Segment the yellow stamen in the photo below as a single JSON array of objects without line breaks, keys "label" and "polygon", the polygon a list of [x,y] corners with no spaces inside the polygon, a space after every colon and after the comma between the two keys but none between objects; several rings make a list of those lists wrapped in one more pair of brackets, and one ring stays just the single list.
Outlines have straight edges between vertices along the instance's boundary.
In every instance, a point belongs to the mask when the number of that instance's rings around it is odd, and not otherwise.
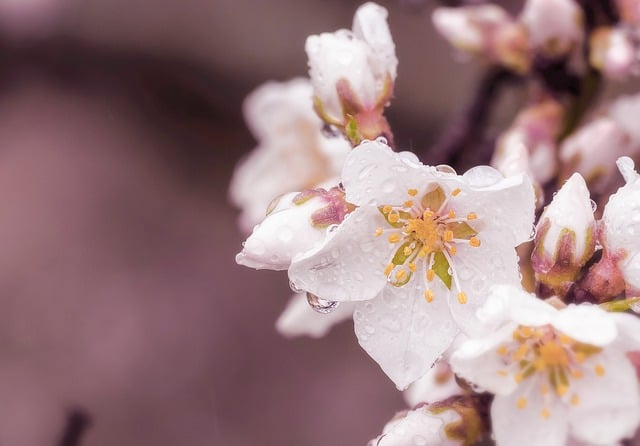
[{"label": "yellow stamen", "polygon": [[406,270],[402,269],[398,269],[395,274],[395,277],[397,281],[402,281],[405,277],[407,273]]},{"label": "yellow stamen", "polygon": [[463,292],[459,292],[457,296],[458,300],[460,304],[466,304],[468,300],[467,295]]},{"label": "yellow stamen", "polygon": [[558,385],[556,389],[556,394],[557,392],[558,396],[564,396],[568,391],[568,386],[562,385]]},{"label": "yellow stamen", "polygon": [[579,404],[580,400],[579,396],[576,394],[574,394],[571,398],[570,403],[575,406]]},{"label": "yellow stamen", "polygon": [[418,192],[418,190],[416,189],[410,188],[412,189],[408,189],[407,194],[408,192],[408,195],[412,196],[416,196]]},{"label": "yellow stamen", "polygon": [[410,271],[415,272],[416,272],[417,268],[417,265],[415,263],[411,262],[407,264]]},{"label": "yellow stamen", "polygon": [[376,229],[375,234],[377,236],[378,236],[382,235],[383,231],[383,229],[379,227],[379,228]]},{"label": "yellow stamen", "polygon": [[472,212],[470,213],[466,216],[467,221],[468,220],[473,220],[477,218],[477,214],[474,212]]},{"label": "yellow stamen", "polygon": [[451,255],[456,255],[457,253],[457,247],[454,245],[450,245],[452,246],[448,247],[448,250]]},{"label": "yellow stamen", "polygon": [[528,352],[528,348],[526,344],[521,344],[518,348],[513,357],[515,361],[519,361],[525,357]]},{"label": "yellow stamen", "polygon": [[449,230],[445,230],[443,233],[443,239],[445,242],[449,242],[453,240],[454,236],[453,231]]},{"label": "yellow stamen", "polygon": [[452,209],[451,208],[448,212],[448,218],[451,219],[455,218],[456,216],[456,214],[454,210]]},{"label": "yellow stamen", "polygon": [[542,384],[540,390],[541,394],[544,395],[548,394],[549,390],[549,386],[545,384]]},{"label": "yellow stamen", "polygon": [[522,397],[520,397],[517,402],[517,407],[520,409],[524,409],[526,406],[527,402],[526,398]]},{"label": "yellow stamen", "polygon": [[569,344],[573,343],[573,339],[570,337],[564,334],[560,334],[558,337],[561,343],[565,344]]},{"label": "yellow stamen", "polygon": [[605,368],[601,364],[597,364],[594,368],[594,370],[597,376],[601,376],[600,377],[605,375]]},{"label": "yellow stamen", "polygon": [[497,354],[501,356],[502,356],[506,355],[507,351],[507,346],[505,345],[501,345],[497,350]]},{"label": "yellow stamen", "polygon": [[522,382],[523,380],[523,375],[521,373],[517,373],[514,375],[514,379],[518,384]]},{"label": "yellow stamen", "polygon": [[413,201],[411,200],[409,200],[405,202],[404,201],[403,206],[406,208],[411,208],[413,205]]},{"label": "yellow stamen", "polygon": [[399,214],[395,213],[390,213],[389,212],[388,217],[389,222],[393,223],[397,223],[399,220]]},{"label": "yellow stamen", "polygon": [[405,246],[403,250],[403,254],[406,256],[408,256],[412,253],[412,249],[408,246]]},{"label": "yellow stamen", "polygon": [[396,243],[400,241],[400,235],[397,233],[393,233],[395,234],[391,234],[388,238],[388,241],[391,243]]},{"label": "yellow stamen", "polygon": [[433,301],[434,295],[433,291],[429,290],[427,290],[424,292],[424,296],[427,302],[429,302],[429,303]]},{"label": "yellow stamen", "polygon": [[583,377],[583,373],[582,371],[577,369],[573,369],[571,372],[572,377],[576,379],[579,379]]},{"label": "yellow stamen", "polygon": [[384,214],[388,214],[392,211],[392,207],[390,205],[387,205],[383,206],[382,210]]},{"label": "yellow stamen", "polygon": [[546,408],[541,411],[541,416],[546,419],[550,418],[551,414],[550,411]]},{"label": "yellow stamen", "polygon": [[432,269],[428,269],[426,273],[426,277],[429,282],[433,281],[433,280],[435,277],[435,271]]},{"label": "yellow stamen", "polygon": [[575,359],[578,364],[579,364],[583,363],[586,358],[586,355],[582,352],[576,352],[575,355]]},{"label": "yellow stamen", "polygon": [[385,276],[389,276],[394,268],[395,266],[394,264],[390,263],[385,268],[384,272]]},{"label": "yellow stamen", "polygon": [[499,373],[497,374],[504,377],[508,375],[508,372],[504,370],[500,370],[496,373]]},{"label": "yellow stamen", "polygon": [[451,194],[453,196],[457,196],[461,191],[461,189],[457,188],[453,190]]},{"label": "yellow stamen", "polygon": [[428,209],[423,212],[423,219],[430,219],[434,216],[434,212],[429,209]]},{"label": "yellow stamen", "polygon": [[428,249],[427,248],[423,246],[420,250],[418,254],[419,259],[420,258],[424,258],[428,253]]},{"label": "yellow stamen", "polygon": [[481,243],[479,239],[476,237],[471,237],[469,240],[469,245],[473,247],[479,247]]}]

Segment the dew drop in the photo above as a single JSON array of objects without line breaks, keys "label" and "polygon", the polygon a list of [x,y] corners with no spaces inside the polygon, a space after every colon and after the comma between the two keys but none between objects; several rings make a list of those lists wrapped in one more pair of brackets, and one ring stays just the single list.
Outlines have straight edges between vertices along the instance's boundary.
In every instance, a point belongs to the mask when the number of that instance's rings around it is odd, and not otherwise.
[{"label": "dew drop", "polygon": [[525,241],[531,241],[535,239],[537,232],[537,228],[534,224],[531,229],[531,231],[527,240]]},{"label": "dew drop", "polygon": [[597,204],[594,200],[590,199],[590,203],[592,211],[593,212],[595,212],[597,209]]},{"label": "dew drop", "polygon": [[413,444],[416,446],[425,446],[427,445],[427,441],[426,438],[421,435],[415,435],[413,439]]},{"label": "dew drop", "polygon": [[340,134],[339,130],[334,126],[327,124],[326,124],[322,126],[321,132],[324,137],[329,139],[333,138],[337,138]]},{"label": "dew drop", "polygon": [[289,281],[289,286],[291,290],[295,293],[302,293],[303,291],[302,289],[298,288],[294,282],[293,281]]},{"label": "dew drop", "polygon": [[376,168],[376,164],[370,164],[370,165],[363,167],[360,172],[358,176],[358,180],[363,180],[367,178],[372,171]]},{"label": "dew drop", "polygon": [[468,170],[462,175],[469,185],[476,187],[487,187],[495,184],[504,178],[500,172],[492,167],[488,166],[478,166]]},{"label": "dew drop", "polygon": [[380,136],[376,138],[375,141],[382,144],[388,145],[388,141],[386,137],[382,136]]},{"label": "dew drop", "polygon": [[440,164],[435,167],[436,171],[440,172],[441,173],[457,175],[457,173],[454,168],[448,165],[444,164]]},{"label": "dew drop", "polygon": [[306,294],[307,298],[307,301],[314,311],[323,314],[327,314],[335,310],[338,306],[339,302],[325,300],[311,293],[307,292]]},{"label": "dew drop", "polygon": [[339,225],[337,224],[331,224],[333,225],[329,225],[326,230],[328,234],[329,233],[332,233],[336,231],[338,229]]}]

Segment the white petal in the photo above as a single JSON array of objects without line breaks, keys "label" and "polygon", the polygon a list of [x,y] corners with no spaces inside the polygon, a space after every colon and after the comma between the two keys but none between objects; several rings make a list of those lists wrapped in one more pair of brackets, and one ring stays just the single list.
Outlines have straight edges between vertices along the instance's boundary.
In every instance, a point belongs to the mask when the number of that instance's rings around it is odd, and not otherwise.
[{"label": "white petal", "polygon": [[[530,179],[524,175],[519,175],[497,180],[487,169],[483,169],[485,175],[477,175],[479,167],[490,168],[487,166],[480,166],[473,169],[473,175],[464,174],[463,179],[469,184],[469,188],[462,188],[462,192],[456,196],[451,205],[456,211],[458,215],[465,215],[472,212],[476,213],[478,217],[473,226],[482,225],[477,228],[502,230],[505,243],[510,243],[512,247],[531,239],[531,234],[533,227],[535,204],[535,195],[533,186]],[[486,177],[485,185],[481,185],[479,178]]]},{"label": "white petal", "polygon": [[252,233],[245,242],[242,251],[237,255],[236,260],[238,264],[258,269],[267,269],[280,270],[287,269],[296,255],[312,248],[326,238],[326,229],[314,227],[311,222],[311,214],[327,204],[322,198],[313,198],[300,205],[296,205],[291,202],[296,193],[292,193],[282,197],[279,203],[280,208],[271,213],[263,222],[255,227]]},{"label": "white petal", "polygon": [[440,178],[433,167],[425,166],[415,161],[415,156],[394,152],[384,143],[377,141],[365,141],[353,150],[346,159],[342,175],[342,181],[346,191],[346,200],[351,203],[362,205],[370,203],[380,205],[399,205],[410,198],[407,194],[408,189],[414,189],[423,190]]},{"label": "white petal", "polygon": [[618,334],[616,324],[610,313],[608,313],[596,305],[584,304],[580,305],[569,305],[568,307],[557,312],[552,324],[555,328],[569,336],[577,341],[597,346],[604,346],[614,341]]},{"label": "white petal", "polygon": [[529,30],[529,38],[531,45],[535,48],[546,46],[560,46],[564,51],[569,50],[568,46],[581,40],[583,31],[581,24],[582,14],[580,9],[574,0],[526,0],[520,19]]},{"label": "white petal", "polygon": [[332,327],[337,324],[352,318],[355,304],[348,302],[341,302],[338,307],[328,314],[322,314],[315,311],[310,307],[304,294],[294,294],[287,305],[287,306],[276,322],[276,328],[279,333],[286,337],[308,336],[315,338],[320,338],[327,334]]},{"label": "white petal", "polygon": [[558,311],[554,308],[531,294],[526,292],[519,286],[494,285],[490,290],[487,300],[483,307],[478,311],[478,319],[482,321],[489,329],[498,327],[508,322],[514,322],[520,325],[531,326],[541,326],[551,323],[554,319]]},{"label": "white petal", "polygon": [[452,371],[447,363],[443,361],[439,361],[422,377],[410,385],[408,389],[404,391],[403,396],[405,401],[410,407],[414,407],[421,403],[432,403],[443,400],[452,396],[462,394],[463,390],[458,385]]},{"label": "white petal", "polygon": [[398,62],[395,53],[395,47],[387,22],[387,10],[379,5],[369,2],[359,7],[355,14],[352,28],[354,33],[355,37],[367,43],[372,50],[371,68],[379,78],[383,78],[387,72],[395,81]]},{"label": "white petal", "polygon": [[301,290],[308,291],[326,300],[341,301],[356,301],[373,299],[387,283],[387,278],[383,272],[391,256],[392,251],[398,247],[389,243],[384,235],[379,237],[375,235],[376,227],[389,227],[378,208],[371,206],[365,206],[357,209],[346,217],[337,229],[329,235],[321,247],[294,259],[289,270],[289,279]]},{"label": "white petal", "polygon": [[440,281],[434,281],[433,291],[436,296],[431,303],[425,302],[423,282],[415,278],[402,288],[386,285],[378,297],[369,302],[359,303],[354,314],[354,326],[360,344],[400,389],[404,389],[411,383],[424,375],[427,371],[452,342],[457,333],[457,328],[451,318],[445,296],[447,291]]},{"label": "white petal", "polygon": [[640,112],[640,94],[624,96],[616,100],[609,108],[609,114],[628,135],[631,139],[632,146],[637,150],[640,143],[640,129],[638,128],[637,121],[632,118],[638,115]]},{"label": "white petal", "polygon": [[636,316],[625,313],[611,313],[611,317],[616,323],[619,334],[616,344],[620,343],[622,351],[640,351],[640,319]]},{"label": "white petal", "polygon": [[451,440],[446,435],[444,431],[444,425],[460,420],[460,416],[454,410],[448,410],[436,415],[431,413],[426,406],[409,412],[405,416],[397,420],[393,420],[385,426],[383,435],[368,443],[373,446],[413,446],[417,445],[424,446],[459,446],[460,442]]},{"label": "white petal", "polygon": [[498,373],[502,371],[508,372],[508,366],[503,357],[499,355],[497,351],[500,346],[512,342],[512,333],[518,327],[514,324],[509,324],[482,338],[471,339],[463,343],[451,356],[450,363],[453,370],[458,375],[482,389],[501,395],[508,395],[516,389],[517,385],[512,373]]},{"label": "white petal", "polygon": [[[507,396],[497,395],[492,403],[491,412],[492,424],[497,446],[564,446],[567,439],[568,424],[566,416],[567,409],[555,398],[551,398],[548,405],[545,405],[539,392],[533,391],[526,394],[516,391]],[[524,396],[527,400],[526,406],[522,409],[518,409],[517,405],[518,399]],[[545,408],[550,412],[549,418],[545,418],[540,414]]]},{"label": "white petal", "polygon": [[484,304],[492,284],[510,285],[517,288],[520,284],[520,279],[518,263],[518,257],[514,248],[514,242],[503,231],[485,230],[477,234],[482,244],[478,247],[472,247],[467,244],[457,244],[458,252],[452,259],[453,267],[460,283],[461,290],[467,294],[467,303],[461,304],[457,301],[455,289],[452,285],[451,311],[456,321],[466,334],[476,334],[483,330],[478,326],[477,311]]},{"label": "white petal", "polygon": [[608,444],[632,436],[640,422],[640,407],[638,383],[635,370],[624,354],[608,350],[595,356],[593,360],[605,366],[606,371],[604,376],[598,376],[593,373],[586,373],[576,386],[580,401],[578,405],[571,407],[570,414],[570,422],[572,435],[579,439],[595,444]]}]

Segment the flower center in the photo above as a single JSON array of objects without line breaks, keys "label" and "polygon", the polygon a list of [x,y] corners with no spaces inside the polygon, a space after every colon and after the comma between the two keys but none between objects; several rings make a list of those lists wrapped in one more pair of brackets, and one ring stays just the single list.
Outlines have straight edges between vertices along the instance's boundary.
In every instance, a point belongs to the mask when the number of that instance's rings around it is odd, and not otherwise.
[{"label": "flower center", "polygon": [[458,217],[454,208],[451,204],[451,198],[456,196],[462,191],[455,189],[447,196],[441,187],[437,187],[424,194],[419,201],[414,200],[418,193],[417,189],[407,189],[408,199],[400,206],[385,205],[379,208],[390,228],[378,228],[376,232],[377,237],[389,232],[388,242],[398,246],[384,272],[393,286],[404,286],[419,269],[424,270],[426,282],[425,300],[432,302],[434,295],[429,284],[436,276],[450,289],[453,284],[458,292],[459,303],[466,303],[467,299],[466,295],[460,288],[452,259],[458,251],[457,244],[464,243],[474,247],[480,247],[480,240],[476,237],[477,233],[467,222],[477,219],[476,213],[470,213],[463,217]]},{"label": "flower center", "polygon": [[[538,376],[541,382],[539,389],[540,393],[547,399],[554,394],[560,398],[567,396],[569,404],[575,405],[579,404],[579,396],[575,391],[568,397],[572,381],[578,380],[591,371],[584,365],[586,359],[600,352],[601,348],[588,344],[579,342],[568,336],[557,332],[552,326],[548,325],[541,327],[532,327],[520,326],[513,332],[513,342],[501,345],[497,350],[508,370],[499,370],[499,374],[505,376],[512,374],[515,381],[520,383],[534,376]],[[598,376],[602,376],[606,373],[602,364],[596,364],[591,370]],[[527,398],[523,396],[517,400],[517,406],[522,409],[527,405]],[[551,415],[548,408],[544,408],[540,415],[547,418]]]}]

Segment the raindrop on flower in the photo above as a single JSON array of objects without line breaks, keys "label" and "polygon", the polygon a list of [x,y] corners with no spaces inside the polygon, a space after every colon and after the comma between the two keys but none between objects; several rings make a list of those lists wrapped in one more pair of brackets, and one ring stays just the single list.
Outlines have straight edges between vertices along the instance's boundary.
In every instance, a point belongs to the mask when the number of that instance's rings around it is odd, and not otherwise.
[{"label": "raindrop on flower", "polygon": [[593,200],[591,199],[590,201],[592,212],[595,212],[597,209],[597,203]]},{"label": "raindrop on flower", "polygon": [[304,291],[296,286],[296,285],[293,281],[289,281],[289,286],[291,290],[295,293],[300,293]]},{"label": "raindrop on flower", "polygon": [[378,136],[375,141],[382,144],[388,145],[388,141],[386,137],[382,136]]},{"label": "raindrop on flower", "polygon": [[329,225],[326,230],[327,230],[327,233],[331,233],[338,229],[339,225],[337,224],[331,224],[333,225]]},{"label": "raindrop on flower", "polygon": [[442,165],[438,165],[435,167],[436,171],[443,173],[457,175],[457,173],[454,168],[450,166],[445,164],[440,164]]},{"label": "raindrop on flower", "polygon": [[307,292],[307,301],[313,310],[317,312],[322,314],[326,314],[330,313],[338,307],[339,302],[333,301],[329,301],[321,298],[311,293]]},{"label": "raindrop on flower", "polygon": [[487,187],[497,183],[505,177],[497,170],[489,166],[479,166],[471,168],[461,176],[471,185],[477,187]]}]

